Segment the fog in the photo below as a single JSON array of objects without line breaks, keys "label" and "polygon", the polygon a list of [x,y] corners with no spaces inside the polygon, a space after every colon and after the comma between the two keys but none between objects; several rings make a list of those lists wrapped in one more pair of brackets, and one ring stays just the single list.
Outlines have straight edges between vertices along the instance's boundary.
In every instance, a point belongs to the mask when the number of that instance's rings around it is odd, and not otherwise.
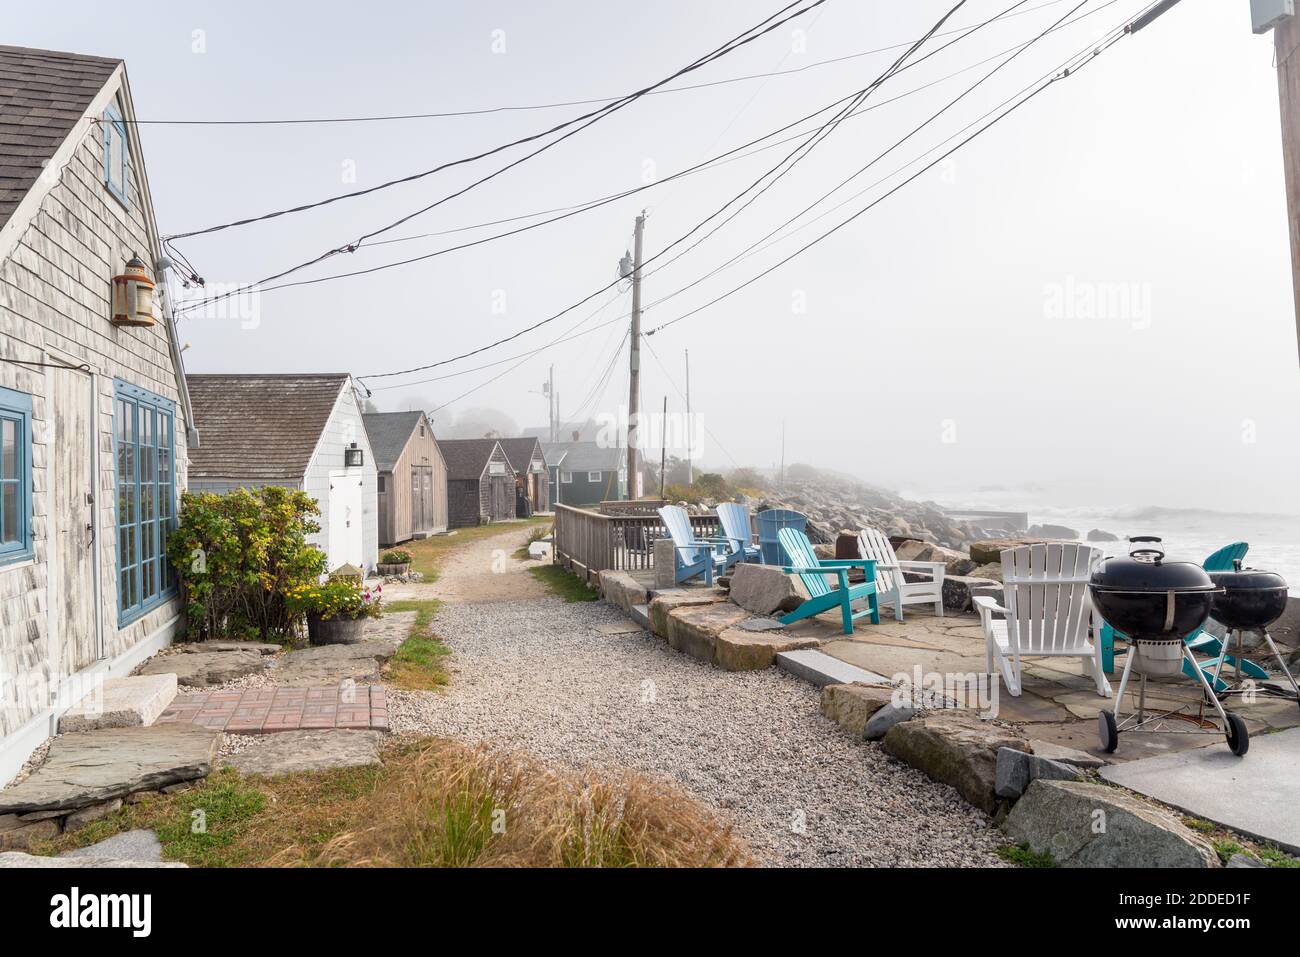
[{"label": "fog", "polygon": [[[685,317],[644,340],[641,396],[647,409],[681,411],[686,349],[705,463],[769,467],[784,457],[853,473],[878,484],[954,501],[1023,496],[1069,504],[1136,504],[1297,512],[1300,392],[1272,38],[1251,35],[1248,0],[1185,0],[827,239],[729,298],[687,315],[772,265],[903,180],[889,177],[1142,9],[1144,0],[1088,1],[1079,12],[1100,11],[1042,40],[812,213],[816,215],[882,178],[885,182],[799,232],[656,305],[731,258],[875,157],[985,74],[997,61],[920,88],[1035,36],[1076,5],[1030,0],[1027,13],[989,26],[885,83],[870,101],[883,105],[844,123],[733,221],[675,260],[704,230],[647,269],[645,329]],[[146,15],[103,17],[100,4],[69,0],[55,19],[40,5],[7,9],[4,42],[125,57],[140,119],[235,119],[421,113],[612,97],[659,80],[782,6],[733,0],[633,2],[315,3],[313,17],[279,3],[158,4]],[[775,164],[795,143],[741,158],[531,232],[368,276],[263,292],[248,315],[187,317],[179,327],[190,372],[350,371],[363,377],[442,362],[542,321],[613,280],[639,210],[647,209],[646,256],[655,255]],[[161,232],[179,233],[368,187],[550,127],[592,106],[328,126],[140,126]],[[783,75],[646,97],[549,151],[385,235],[404,238],[569,206],[661,179],[788,123],[869,83],[902,51],[894,50]],[[618,414],[627,397],[625,314],[631,298],[621,286],[502,346],[422,373],[365,380],[379,409],[428,408],[438,432],[460,434],[459,418],[485,409],[520,427],[545,425],[552,365],[563,420]],[[177,243],[213,289],[266,277],[426,205],[524,154],[520,149],[355,200]],[[793,68],[916,39],[952,5],[946,0],[829,0],[811,13],[680,81],[694,83]],[[510,228],[495,227],[363,248],[294,276],[307,279],[411,257]],[[1011,0],[970,0],[949,26],[972,25],[1011,6]]]}]

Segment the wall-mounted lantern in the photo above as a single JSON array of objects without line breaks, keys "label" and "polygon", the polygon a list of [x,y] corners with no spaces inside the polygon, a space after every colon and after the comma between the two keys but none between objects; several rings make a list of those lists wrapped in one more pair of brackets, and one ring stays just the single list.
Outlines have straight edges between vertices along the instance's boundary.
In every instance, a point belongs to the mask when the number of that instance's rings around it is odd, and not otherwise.
[{"label": "wall-mounted lantern", "polygon": [[153,311],[153,292],[155,284],[148,276],[145,264],[137,255],[126,263],[124,274],[113,277],[112,312],[112,324],[119,326],[146,327],[155,325]]},{"label": "wall-mounted lantern", "polygon": [[345,449],[345,467],[359,467],[363,465],[363,450],[361,450],[356,442],[352,442],[350,446]]}]

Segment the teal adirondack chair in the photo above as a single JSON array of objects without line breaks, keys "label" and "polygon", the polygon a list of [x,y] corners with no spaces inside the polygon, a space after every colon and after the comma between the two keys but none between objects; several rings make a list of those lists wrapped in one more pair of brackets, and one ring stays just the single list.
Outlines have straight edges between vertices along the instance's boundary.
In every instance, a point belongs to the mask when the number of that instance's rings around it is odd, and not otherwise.
[{"label": "teal adirondack chair", "polygon": [[716,509],[727,545],[731,562],[757,562],[761,560],[760,548],[753,543],[749,508],[736,503],[720,503]]},{"label": "teal adirondack chair", "polygon": [[[1204,561],[1203,568],[1208,572],[1231,571],[1236,561],[1243,561],[1249,547],[1248,543],[1237,542],[1217,550]],[[1204,630],[1200,630],[1186,639],[1186,643],[1193,651],[1215,658],[1215,664],[1223,651],[1221,640]],[[1101,633],[1103,670],[1111,673],[1114,667],[1116,631],[1106,622]],[[1265,681],[1269,674],[1256,663],[1242,659],[1241,664],[1242,674]],[[1216,692],[1227,690],[1227,684],[1210,670],[1212,665],[1201,665]],[[1183,670],[1188,677],[1196,678],[1191,665],[1184,661]],[[1224,664],[1236,665],[1235,655],[1224,655]]]},{"label": "teal adirondack chair", "polygon": [[[825,560],[817,557],[807,536],[800,530],[786,526],[778,531],[778,542],[791,563],[781,569],[785,573],[798,575],[810,596],[800,607],[780,618],[781,624],[791,624],[837,607],[841,609],[843,633],[852,634],[854,620],[869,614],[873,624],[879,624],[879,608],[876,590],[874,560]],[[865,580],[862,584],[849,585],[848,571],[854,568],[863,568]],[[832,588],[825,579],[826,574],[838,577],[837,587]],[[852,605],[865,598],[867,607],[855,612]]]},{"label": "teal adirondack chair", "polygon": [[807,518],[801,513],[788,509],[769,509],[758,512],[757,517],[759,536],[759,545],[763,564],[772,565],[781,565],[784,557],[778,537],[779,529],[791,526],[802,532],[806,528]]},{"label": "teal adirondack chair", "polygon": [[725,542],[721,539],[696,539],[687,513],[680,506],[665,506],[657,510],[673,541],[676,558],[674,576],[675,583],[680,584],[703,573],[707,585],[712,585],[714,575],[722,573],[729,565]]}]

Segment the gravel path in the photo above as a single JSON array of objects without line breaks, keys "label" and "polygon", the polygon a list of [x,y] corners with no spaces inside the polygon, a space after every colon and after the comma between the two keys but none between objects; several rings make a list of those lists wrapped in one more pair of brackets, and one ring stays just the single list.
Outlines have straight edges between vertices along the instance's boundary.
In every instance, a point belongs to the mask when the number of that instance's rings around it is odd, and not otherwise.
[{"label": "gravel path", "polygon": [[782,865],[987,866],[1001,863],[993,851],[999,842],[984,816],[961,800],[955,791],[887,758],[877,745],[856,743],[820,714],[816,689],[777,670],[729,674],[677,653],[645,631],[601,635],[597,628],[627,622],[617,610],[600,603],[567,603],[549,597],[517,601],[447,605],[438,615],[434,628],[453,651],[451,687],[443,693],[389,692],[393,731],[442,735],[472,742],[488,741],[566,764],[630,767],[673,778],[732,818],[763,862]]}]

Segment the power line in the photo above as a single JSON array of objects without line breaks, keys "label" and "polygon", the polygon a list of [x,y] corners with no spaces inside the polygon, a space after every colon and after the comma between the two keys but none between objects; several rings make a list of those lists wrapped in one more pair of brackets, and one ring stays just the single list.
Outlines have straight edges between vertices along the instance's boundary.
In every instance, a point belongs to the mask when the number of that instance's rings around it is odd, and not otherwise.
[{"label": "power line", "polygon": [[[611,97],[595,97],[533,104],[500,106],[474,109],[421,113],[327,117],[205,120],[201,119],[134,119],[121,121],[129,125],[218,126],[324,125],[452,118],[513,112],[538,111],[570,107],[611,104],[631,94]],[[912,40],[891,45],[820,60],[796,68],[747,74],[700,83],[646,91],[645,96],[681,93],[755,80],[794,75],[822,67],[901,49],[910,45]],[[1010,16],[1019,16],[1062,3],[1067,0],[1047,0],[1041,4]],[[936,34],[936,39],[962,31],[958,29]]]},{"label": "power line", "polygon": [[1070,62],[1085,57],[1077,66],[1067,66],[1025,96],[1008,109],[918,171],[849,217],[778,262],[737,286],[697,308],[646,332],[645,336],[651,336],[708,308],[746,288],[818,244],[890,197],[951,155],[1018,110],[1058,81],[1073,76],[1126,34],[1121,27],[1119,34],[1107,42],[1072,58]]},{"label": "power line", "polygon": [[[511,335],[457,356],[436,362],[393,372],[377,373],[359,377],[364,380],[402,375],[418,372],[448,364],[480,353],[510,341],[559,318],[618,283],[616,279],[555,314],[517,331]],[[747,187],[685,233],[645,261],[645,265],[664,255],[701,228],[710,220],[720,214],[769,174],[765,174]],[[870,90],[889,77],[896,68],[967,1],[960,0],[957,4],[939,20],[934,28],[916,43],[875,81],[863,90]],[[823,130],[829,124],[823,124]],[[778,166],[785,162],[784,158]],[[858,96],[862,91],[853,95]]]},{"label": "power line", "polygon": [[[201,229],[172,235],[166,238],[174,240],[208,234],[326,206],[344,200],[371,194],[384,189],[418,180],[453,167],[477,161],[514,147],[533,142],[566,129],[565,134],[458,191],[425,208],[422,212],[458,196],[557,145],[570,137],[631,104],[649,92],[727,55],[827,1],[812,0],[808,6],[780,19],[775,19],[805,0],[795,0],[774,14],[667,77],[649,86],[543,131],[497,146],[485,151],[377,185],[329,197],[318,201]],[[418,212],[360,238],[359,242],[399,225]],[[347,251],[346,246],[332,252]]]}]

